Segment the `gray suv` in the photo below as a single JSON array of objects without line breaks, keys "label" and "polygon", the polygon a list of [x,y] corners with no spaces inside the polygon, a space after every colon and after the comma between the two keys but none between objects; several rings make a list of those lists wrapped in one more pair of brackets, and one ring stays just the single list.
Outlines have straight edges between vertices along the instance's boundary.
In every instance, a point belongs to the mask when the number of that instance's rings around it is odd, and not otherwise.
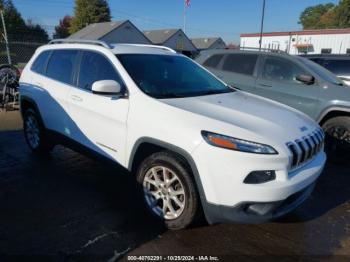
[{"label": "gray suv", "polygon": [[305,113],[318,122],[323,128],[328,136],[328,152],[338,153],[330,155],[328,157],[336,157],[338,161],[346,157],[350,147],[350,87],[344,84],[344,82],[326,69],[315,63],[302,57],[293,56],[280,52],[246,51],[238,50],[207,50],[200,53],[196,61],[206,67],[225,82],[233,86],[248,92],[272,99],[295,108]]}]

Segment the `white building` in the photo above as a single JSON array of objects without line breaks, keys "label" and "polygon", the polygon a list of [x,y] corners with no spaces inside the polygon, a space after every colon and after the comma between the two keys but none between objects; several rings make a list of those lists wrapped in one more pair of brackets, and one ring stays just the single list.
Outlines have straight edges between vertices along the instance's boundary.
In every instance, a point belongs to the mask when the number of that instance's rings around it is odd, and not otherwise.
[{"label": "white building", "polygon": [[[277,49],[285,51],[291,54],[304,54],[302,53],[315,54],[327,53],[336,54],[350,54],[350,27],[345,29],[334,29],[312,30],[281,32],[275,32],[263,33],[262,37],[262,48],[269,49]],[[251,34],[241,34],[240,39],[240,44],[241,48],[259,48],[260,34],[258,33]]]}]

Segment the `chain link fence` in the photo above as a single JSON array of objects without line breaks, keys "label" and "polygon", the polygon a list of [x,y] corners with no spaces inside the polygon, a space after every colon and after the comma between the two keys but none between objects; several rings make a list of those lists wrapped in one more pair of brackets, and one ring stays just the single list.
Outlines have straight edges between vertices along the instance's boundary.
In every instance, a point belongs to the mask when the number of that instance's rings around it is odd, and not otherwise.
[{"label": "chain link fence", "polygon": [[[34,53],[37,48],[47,43],[29,42],[9,42],[9,50],[12,64],[19,68],[23,68],[25,65],[30,59]],[[6,47],[6,42],[4,41],[0,41],[0,65],[4,64],[8,64],[8,55]]]},{"label": "chain link fence", "polygon": [[[46,43],[34,42],[20,42],[12,41],[8,43],[9,50],[6,47],[6,41],[0,41],[0,110],[4,109],[9,110],[18,109],[18,81],[20,72],[28,62],[38,47]],[[8,58],[9,54],[11,58],[11,64],[10,66]]]}]

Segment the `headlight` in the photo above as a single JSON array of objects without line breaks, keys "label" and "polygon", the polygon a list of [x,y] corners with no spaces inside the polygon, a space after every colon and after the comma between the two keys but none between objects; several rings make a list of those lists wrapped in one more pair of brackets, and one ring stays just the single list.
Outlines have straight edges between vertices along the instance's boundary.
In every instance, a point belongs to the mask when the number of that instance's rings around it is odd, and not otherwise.
[{"label": "headlight", "polygon": [[253,142],[218,134],[205,131],[201,131],[202,135],[208,144],[218,147],[224,148],[232,150],[251,153],[262,154],[278,154],[278,152],[272,147],[271,146]]}]

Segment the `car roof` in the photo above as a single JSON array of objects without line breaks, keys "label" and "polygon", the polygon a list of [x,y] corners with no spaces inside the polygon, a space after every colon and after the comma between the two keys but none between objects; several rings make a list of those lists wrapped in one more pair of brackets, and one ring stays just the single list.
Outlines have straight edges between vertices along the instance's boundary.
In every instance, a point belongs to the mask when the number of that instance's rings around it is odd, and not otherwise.
[{"label": "car roof", "polygon": [[111,51],[115,54],[158,54],[173,55],[177,55],[176,51],[173,50],[167,47],[155,45],[149,45],[129,44],[112,44],[113,48]]},{"label": "car roof", "polygon": [[260,51],[258,50],[252,50],[232,49],[210,49],[208,50],[204,50],[200,52],[200,55],[208,56],[216,54],[250,54],[263,55],[265,54],[277,56],[286,56],[290,57],[290,55],[282,51],[276,50],[266,50],[264,49]]},{"label": "car roof", "polygon": [[151,54],[174,55],[181,55],[176,53],[173,49],[163,46],[154,45],[132,44],[106,44],[98,41],[82,42],[70,42],[50,43],[46,45],[39,47],[37,51],[51,50],[74,49],[78,49],[102,51],[108,51],[116,55],[121,54]]}]

